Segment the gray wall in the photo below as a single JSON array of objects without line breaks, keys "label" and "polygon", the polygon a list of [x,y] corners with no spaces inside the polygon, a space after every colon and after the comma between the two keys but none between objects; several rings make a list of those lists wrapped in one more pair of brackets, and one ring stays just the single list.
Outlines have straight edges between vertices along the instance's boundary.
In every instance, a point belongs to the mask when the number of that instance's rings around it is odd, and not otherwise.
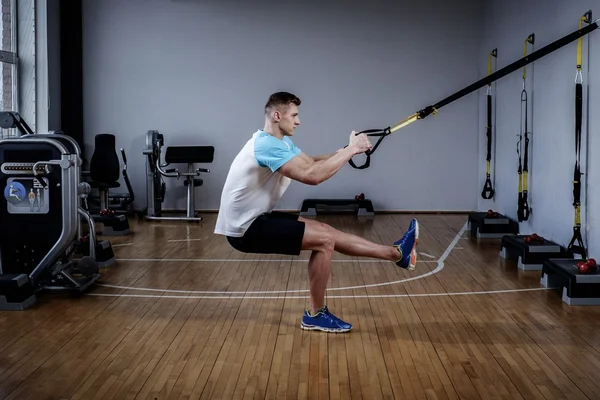
[{"label": "gray wall", "polygon": [[[572,187],[574,160],[574,82],[576,71],[576,41],[559,50],[529,65],[527,69],[531,129],[533,134],[530,144],[529,186],[532,211],[529,221],[521,223],[522,233],[534,232],[567,246],[571,238],[574,215]],[[541,9],[536,0],[525,0],[518,3],[496,0],[491,3],[486,24],[486,37],[482,43],[479,60],[482,74],[487,70],[486,54],[494,47],[498,48],[498,69],[522,57],[524,40],[532,32],[537,36],[534,51],[578,29],[578,19],[591,7],[594,19],[600,17],[600,8],[595,0],[581,0],[575,6],[568,0],[548,0]],[[481,210],[494,209],[516,219],[518,185],[516,144],[520,125],[522,75],[520,70],[497,81],[496,162],[496,197],[494,201],[479,199],[478,205]],[[600,150],[600,115],[593,111],[600,109],[600,99],[597,90],[600,79],[600,32],[597,30],[584,38],[584,83],[590,87],[589,102],[589,155],[598,154]],[[592,184],[599,179],[598,168],[600,162],[597,157],[589,159],[587,174],[583,177],[584,185],[588,182],[587,209],[585,205],[585,185],[582,189],[582,220],[585,225],[584,238],[589,244],[592,254],[598,251],[599,232],[597,227],[600,222],[600,210],[600,186]],[[485,140],[481,139],[479,153],[479,190],[483,184],[485,172]],[[480,94],[480,121],[478,130],[482,139],[485,133],[485,89]],[[586,166],[586,117],[585,104],[588,96],[584,85],[584,134],[582,162]],[[590,45],[590,59],[586,53]]]},{"label": "gray wall", "polygon": [[[339,0],[322,5],[314,1],[183,1],[149,0],[144,1],[88,0],[84,2],[84,101],[85,140],[90,151],[95,133],[112,132],[118,136],[117,146],[126,148],[138,208],[145,206],[145,160],[142,154],[147,129],[157,129],[165,134],[167,145],[214,145],[217,152],[204,186],[198,189],[197,207],[204,209],[218,209],[221,190],[232,159],[255,130],[263,126],[262,108],[270,92],[288,90],[302,98],[301,124],[293,141],[308,154],[329,153],[346,145],[350,131],[385,127],[479,79],[479,64],[473,60],[481,48],[482,2],[475,0],[421,2],[404,0],[353,3]],[[472,210],[478,206],[478,94],[474,94],[442,109],[439,114],[417,122],[387,137],[372,158],[372,167],[359,172],[348,166],[328,182],[314,188],[293,183],[279,205],[281,209],[298,209],[304,197],[351,197],[363,191],[381,210]],[[185,209],[185,188],[181,182],[169,179],[166,208]],[[464,18],[459,30],[451,27]],[[364,156],[355,160],[362,164]]]}]

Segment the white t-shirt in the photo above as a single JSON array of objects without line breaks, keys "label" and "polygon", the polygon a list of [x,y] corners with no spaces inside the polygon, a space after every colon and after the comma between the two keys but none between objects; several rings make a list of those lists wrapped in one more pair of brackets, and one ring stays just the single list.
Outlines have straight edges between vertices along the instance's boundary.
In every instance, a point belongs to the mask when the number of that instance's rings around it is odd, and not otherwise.
[{"label": "white t-shirt", "polygon": [[231,166],[223,189],[214,233],[234,237],[241,237],[255,218],[264,213],[271,212],[291,182],[288,178],[276,172],[279,168],[294,157],[300,154],[301,150],[295,146],[289,137],[285,136],[281,140],[259,129],[247,142],[235,158]]}]

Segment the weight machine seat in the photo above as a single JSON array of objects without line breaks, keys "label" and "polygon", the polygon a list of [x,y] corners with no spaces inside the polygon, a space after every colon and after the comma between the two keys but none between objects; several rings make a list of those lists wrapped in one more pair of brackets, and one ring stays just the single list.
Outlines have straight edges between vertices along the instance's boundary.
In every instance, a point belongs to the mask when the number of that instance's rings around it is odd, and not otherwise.
[{"label": "weight machine seat", "polygon": [[91,188],[97,188],[101,190],[107,190],[111,188],[117,188],[121,186],[120,183],[116,182],[104,182],[90,181],[89,183]]},{"label": "weight machine seat", "polygon": [[[194,187],[198,187],[203,185],[203,179],[200,179],[198,178],[193,180],[194,184],[193,185]],[[185,180],[183,185],[187,187],[189,184],[189,180]]]},{"label": "weight machine seat", "polygon": [[167,146],[165,156],[165,161],[167,164],[184,163],[188,164],[201,163],[212,163],[214,158],[214,146]]},{"label": "weight machine seat", "polygon": [[90,176],[91,180],[89,183],[91,187],[99,188],[101,190],[107,190],[111,188],[121,187],[118,181],[120,177],[120,165],[116,150],[116,144],[115,135],[106,133],[104,134],[99,134],[95,136],[95,145],[94,152],[90,161]]}]

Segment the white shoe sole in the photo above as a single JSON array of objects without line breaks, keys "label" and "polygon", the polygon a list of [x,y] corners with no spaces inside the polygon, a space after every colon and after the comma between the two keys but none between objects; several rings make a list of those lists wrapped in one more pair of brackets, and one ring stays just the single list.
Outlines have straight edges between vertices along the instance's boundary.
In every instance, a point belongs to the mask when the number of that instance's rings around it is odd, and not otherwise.
[{"label": "white shoe sole", "polygon": [[301,324],[301,329],[311,331],[321,331],[331,333],[342,333],[349,332],[352,328],[348,329],[338,328],[328,328],[316,326],[312,326]]}]

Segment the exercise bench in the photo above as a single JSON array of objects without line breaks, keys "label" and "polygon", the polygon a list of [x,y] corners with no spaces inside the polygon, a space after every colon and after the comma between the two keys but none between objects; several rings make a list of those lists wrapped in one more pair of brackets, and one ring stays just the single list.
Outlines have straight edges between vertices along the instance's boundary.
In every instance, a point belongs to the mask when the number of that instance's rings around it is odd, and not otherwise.
[{"label": "exercise bench", "polygon": [[[165,152],[165,164],[161,164],[161,154],[164,143],[164,136],[154,129],[147,133],[146,146],[143,152],[148,157],[147,168],[147,188],[148,204],[145,218],[151,220],[166,220],[199,221],[204,220],[197,213],[195,207],[195,188],[203,185],[203,181],[199,173],[209,173],[210,169],[202,168],[196,168],[196,164],[203,163],[212,163],[214,158],[214,146],[167,146]],[[187,203],[185,216],[164,216],[161,205],[165,197],[165,187],[161,177],[176,178],[185,177],[184,184],[187,188]],[[181,172],[178,168],[163,169],[173,164],[187,164],[187,172]]]}]

